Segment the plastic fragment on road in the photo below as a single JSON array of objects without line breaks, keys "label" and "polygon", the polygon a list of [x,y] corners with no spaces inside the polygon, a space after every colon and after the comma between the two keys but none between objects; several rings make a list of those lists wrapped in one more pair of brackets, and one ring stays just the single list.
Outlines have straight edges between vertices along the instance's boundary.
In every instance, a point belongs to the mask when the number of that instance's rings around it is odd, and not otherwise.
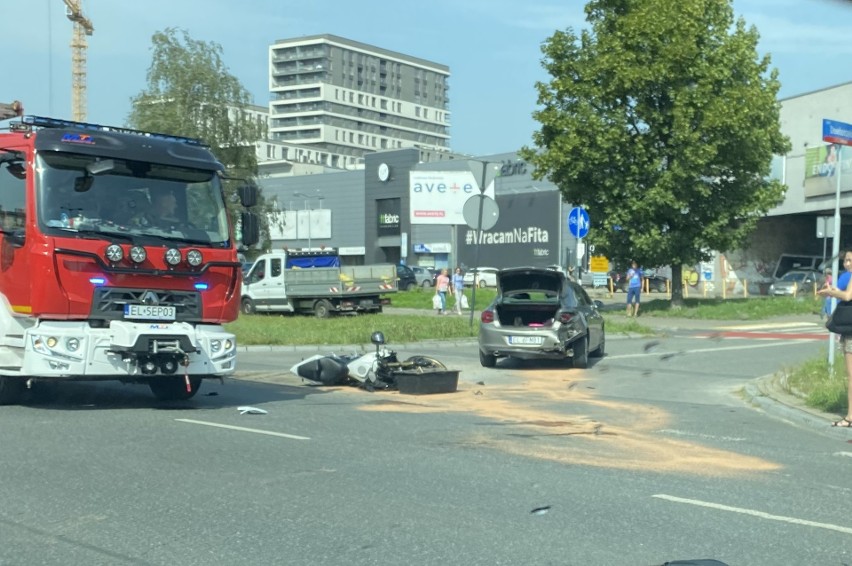
[{"label": "plastic fragment on road", "polygon": [[253,414],[264,415],[269,413],[267,411],[256,407],[246,406],[242,406],[237,409],[241,414]]}]

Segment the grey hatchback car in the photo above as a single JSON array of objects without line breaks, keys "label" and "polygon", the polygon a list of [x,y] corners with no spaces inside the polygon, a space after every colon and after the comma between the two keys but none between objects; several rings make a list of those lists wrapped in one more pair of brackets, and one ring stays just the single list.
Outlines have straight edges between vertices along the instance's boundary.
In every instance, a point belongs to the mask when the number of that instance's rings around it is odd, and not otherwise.
[{"label": "grey hatchback car", "polygon": [[564,273],[545,268],[518,267],[500,270],[497,275],[497,297],[482,313],[479,334],[479,354],[482,367],[495,367],[498,357],[514,357],[524,359],[571,359],[574,367],[588,368],[589,357],[602,357],[605,353],[605,325],[600,309],[603,305],[600,301],[592,301],[584,289],[567,278]]}]

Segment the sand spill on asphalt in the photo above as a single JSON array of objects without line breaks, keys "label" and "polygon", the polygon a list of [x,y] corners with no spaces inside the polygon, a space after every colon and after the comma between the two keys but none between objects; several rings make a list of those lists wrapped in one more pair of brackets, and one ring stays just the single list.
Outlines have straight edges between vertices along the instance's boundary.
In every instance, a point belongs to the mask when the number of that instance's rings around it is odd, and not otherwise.
[{"label": "sand spill on asphalt", "polygon": [[[620,469],[693,474],[708,476],[733,476],[780,469],[780,465],[763,459],[707,446],[688,440],[665,437],[655,432],[667,426],[671,419],[669,414],[657,407],[642,404],[596,399],[594,391],[582,384],[588,383],[581,370],[568,370],[558,376],[552,371],[525,371],[521,373],[523,383],[508,385],[478,385],[462,383],[457,394],[418,396],[382,393],[382,399],[363,405],[361,410],[409,413],[465,413],[486,419],[497,425],[484,432],[480,429],[457,441],[521,456],[572,465],[581,465]],[[348,390],[355,394],[363,394],[357,390]]]}]

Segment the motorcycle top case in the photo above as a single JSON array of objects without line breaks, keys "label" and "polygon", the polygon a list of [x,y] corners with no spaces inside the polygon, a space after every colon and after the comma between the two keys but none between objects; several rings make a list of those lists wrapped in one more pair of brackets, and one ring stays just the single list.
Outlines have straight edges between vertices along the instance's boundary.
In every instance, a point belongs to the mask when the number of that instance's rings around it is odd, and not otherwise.
[{"label": "motorcycle top case", "polygon": [[449,393],[457,391],[459,371],[442,369],[419,369],[393,371],[398,390],[402,394],[422,395],[426,394]]}]

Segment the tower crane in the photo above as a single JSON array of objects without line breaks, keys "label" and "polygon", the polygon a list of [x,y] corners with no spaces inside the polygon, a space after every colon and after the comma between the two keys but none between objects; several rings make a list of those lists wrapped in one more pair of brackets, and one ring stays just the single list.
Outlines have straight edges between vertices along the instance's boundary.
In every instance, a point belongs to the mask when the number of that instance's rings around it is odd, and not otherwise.
[{"label": "tower crane", "polygon": [[72,52],[72,116],[74,121],[85,121],[87,112],[86,91],[87,42],[86,37],[93,34],[94,28],[91,21],[82,14],[82,0],[63,0],[66,6],[66,17],[73,22],[73,33],[70,45]]}]

